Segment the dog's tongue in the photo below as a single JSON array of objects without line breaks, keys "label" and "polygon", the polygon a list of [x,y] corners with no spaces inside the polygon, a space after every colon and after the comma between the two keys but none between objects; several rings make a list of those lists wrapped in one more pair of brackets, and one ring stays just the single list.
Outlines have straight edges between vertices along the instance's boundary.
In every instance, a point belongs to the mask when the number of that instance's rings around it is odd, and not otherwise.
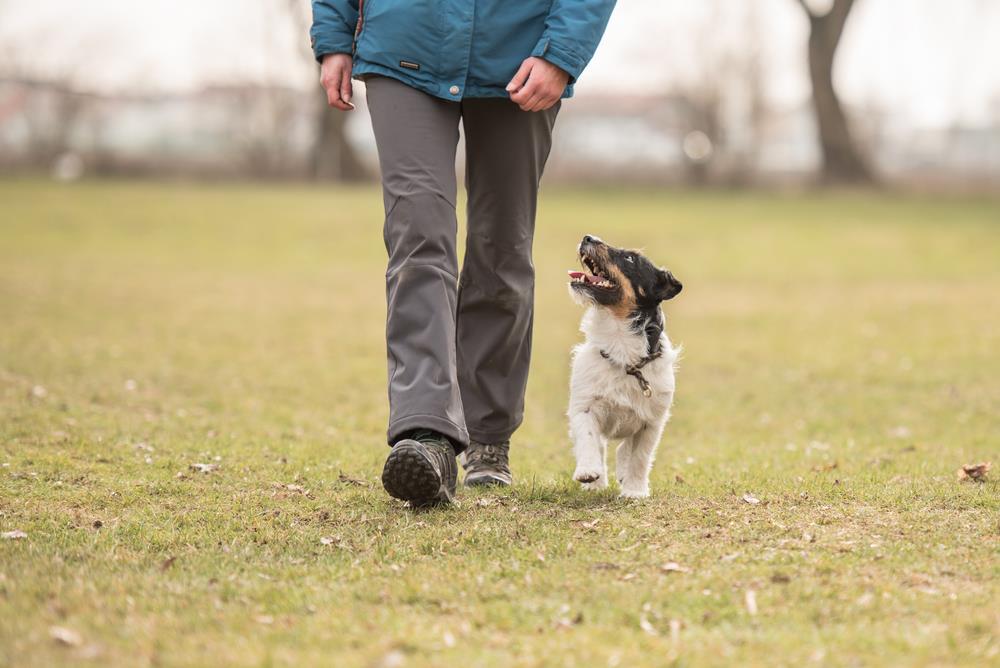
[{"label": "dog's tongue", "polygon": [[576,280],[582,278],[589,283],[595,283],[599,282],[599,279],[591,274],[579,271],[569,270],[568,273],[571,279]]}]

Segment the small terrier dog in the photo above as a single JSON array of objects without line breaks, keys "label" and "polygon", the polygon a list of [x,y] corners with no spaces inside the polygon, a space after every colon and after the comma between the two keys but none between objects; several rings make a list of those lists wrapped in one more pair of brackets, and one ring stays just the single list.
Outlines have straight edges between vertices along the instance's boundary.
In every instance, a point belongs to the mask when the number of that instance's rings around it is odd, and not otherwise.
[{"label": "small terrier dog", "polygon": [[665,320],[660,304],[681,292],[682,285],[669,271],[659,268],[637,251],[615,248],[588,234],[577,247],[583,271],[569,270],[571,296],[587,309],[580,326],[586,340],[574,348],[568,417],[576,462],[574,478],[588,489],[602,489],[608,486],[606,451],[608,439],[622,440],[617,449],[616,470],[622,497],[637,498],[649,496],[649,476],[656,449],[669,416],[675,388],[674,369],[681,350],[672,346],[664,329]]}]

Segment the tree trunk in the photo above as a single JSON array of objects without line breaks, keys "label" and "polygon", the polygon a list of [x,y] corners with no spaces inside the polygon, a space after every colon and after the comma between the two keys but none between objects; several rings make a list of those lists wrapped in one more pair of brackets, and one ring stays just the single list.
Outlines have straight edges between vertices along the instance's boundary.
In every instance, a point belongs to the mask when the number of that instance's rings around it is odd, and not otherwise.
[{"label": "tree trunk", "polygon": [[824,16],[813,13],[804,0],[798,0],[808,15],[810,23],[810,34],[808,44],[808,57],[814,112],[817,124],[823,160],[822,171],[822,181],[831,184],[869,184],[875,181],[871,168],[859,152],[853,139],[849,123],[835,89],[833,81],[833,68],[836,53],[847,19],[856,0],[835,0],[831,9]]},{"label": "tree trunk", "polygon": [[326,93],[321,88],[316,98],[320,108],[317,114],[317,137],[313,148],[310,169],[312,178],[319,181],[333,181],[354,182],[367,180],[370,176],[346,136],[346,124],[349,114],[358,112],[345,112],[333,109],[328,106]]}]

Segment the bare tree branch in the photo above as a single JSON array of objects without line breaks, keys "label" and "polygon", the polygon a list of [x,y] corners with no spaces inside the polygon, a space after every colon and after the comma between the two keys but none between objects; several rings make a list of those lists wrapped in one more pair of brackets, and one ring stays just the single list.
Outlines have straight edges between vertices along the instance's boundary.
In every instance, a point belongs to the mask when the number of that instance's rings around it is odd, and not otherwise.
[{"label": "bare tree branch", "polygon": [[812,10],[809,6],[807,0],[797,0],[797,1],[810,19],[816,18],[818,17]]},{"label": "bare tree branch", "polygon": [[823,180],[829,183],[872,183],[875,179],[873,172],[855,142],[847,116],[840,102],[833,80],[833,69],[836,53],[848,18],[855,4],[855,0],[834,0],[830,10],[821,16],[811,10],[806,0],[797,0],[809,17],[810,29],[807,52],[814,112],[817,123],[818,137],[823,156]]}]

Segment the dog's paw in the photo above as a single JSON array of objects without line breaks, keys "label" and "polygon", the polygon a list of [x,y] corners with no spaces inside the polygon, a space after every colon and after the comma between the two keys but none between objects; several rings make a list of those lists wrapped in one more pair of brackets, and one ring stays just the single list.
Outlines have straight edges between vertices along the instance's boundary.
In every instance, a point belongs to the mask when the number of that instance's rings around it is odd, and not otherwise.
[{"label": "dog's paw", "polygon": [[634,499],[646,498],[649,497],[649,491],[648,487],[633,487],[629,486],[627,487],[622,487],[619,497],[623,498]]},{"label": "dog's paw", "polygon": [[588,490],[602,490],[608,487],[607,475],[603,475],[595,481],[591,482],[585,482],[581,483],[581,488]]},{"label": "dog's paw", "polygon": [[573,477],[576,481],[587,484],[593,484],[598,482],[604,478],[606,487],[606,477],[601,470],[597,468],[577,467]]}]

